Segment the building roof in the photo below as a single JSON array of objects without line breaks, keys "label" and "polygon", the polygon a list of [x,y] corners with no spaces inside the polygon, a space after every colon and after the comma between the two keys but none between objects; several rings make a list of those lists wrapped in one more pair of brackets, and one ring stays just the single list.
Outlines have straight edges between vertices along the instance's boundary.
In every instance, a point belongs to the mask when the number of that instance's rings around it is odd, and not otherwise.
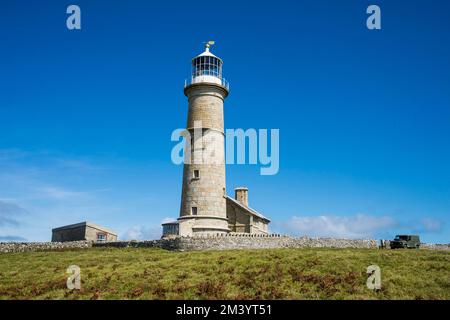
[{"label": "building roof", "polygon": [[162,223],[163,227],[164,225],[179,224],[179,222],[177,221],[171,221],[169,222]]},{"label": "building roof", "polygon": [[205,56],[214,57],[220,60],[221,62],[222,60],[222,59],[218,57],[209,51],[209,48],[206,48],[205,51],[198,55],[193,58],[192,60],[194,60],[199,57]]},{"label": "building roof", "polygon": [[52,232],[63,230],[71,229],[79,227],[85,227],[83,226],[94,228],[117,236],[117,233],[109,229],[98,225],[91,222],[85,221],[86,222],[82,222],[74,224],[63,226],[52,229]]},{"label": "building roof", "polygon": [[226,194],[226,199],[232,202],[237,205],[251,214],[269,222],[270,222],[270,219],[269,219],[260,213],[253,209],[247,206],[246,206],[235,199],[227,195]]}]

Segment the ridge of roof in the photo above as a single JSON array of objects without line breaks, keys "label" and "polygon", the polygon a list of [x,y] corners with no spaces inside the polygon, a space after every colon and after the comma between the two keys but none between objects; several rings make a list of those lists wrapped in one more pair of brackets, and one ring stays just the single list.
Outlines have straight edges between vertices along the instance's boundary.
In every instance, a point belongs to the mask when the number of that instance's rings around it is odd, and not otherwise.
[{"label": "ridge of roof", "polygon": [[248,211],[258,217],[268,221],[272,221],[257,211],[247,206],[246,206],[235,199],[227,195],[225,195],[226,199],[228,199],[242,208]]}]

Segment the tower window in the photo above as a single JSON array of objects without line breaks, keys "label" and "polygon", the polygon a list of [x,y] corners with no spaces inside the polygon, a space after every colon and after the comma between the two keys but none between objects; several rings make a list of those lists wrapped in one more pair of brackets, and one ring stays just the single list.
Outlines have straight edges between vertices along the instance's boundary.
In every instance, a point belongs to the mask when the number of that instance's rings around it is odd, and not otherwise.
[{"label": "tower window", "polygon": [[200,177],[199,170],[193,170],[193,179],[199,179]]},{"label": "tower window", "polygon": [[197,207],[193,207],[191,208],[192,210],[192,215],[197,215]]}]

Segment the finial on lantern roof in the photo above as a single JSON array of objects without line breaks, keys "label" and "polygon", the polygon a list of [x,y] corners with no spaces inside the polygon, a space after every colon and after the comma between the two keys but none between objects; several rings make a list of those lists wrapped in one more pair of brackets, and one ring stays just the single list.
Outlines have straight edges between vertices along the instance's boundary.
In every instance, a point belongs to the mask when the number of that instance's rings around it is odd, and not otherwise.
[{"label": "finial on lantern roof", "polygon": [[216,41],[209,40],[211,41],[205,42],[205,51],[209,51],[209,48],[216,43],[214,42]]}]

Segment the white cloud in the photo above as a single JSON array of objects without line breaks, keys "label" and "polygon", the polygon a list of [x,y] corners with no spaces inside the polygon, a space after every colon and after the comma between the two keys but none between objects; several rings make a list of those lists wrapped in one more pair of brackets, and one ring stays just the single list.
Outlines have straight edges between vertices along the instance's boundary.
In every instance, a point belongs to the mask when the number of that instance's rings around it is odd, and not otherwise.
[{"label": "white cloud", "polygon": [[163,219],[161,223],[163,224],[164,223],[173,222],[177,220],[178,219],[167,217]]},{"label": "white cloud", "polygon": [[397,222],[392,217],[380,217],[361,214],[353,216],[333,216],[329,215],[300,217],[294,216],[288,221],[276,224],[274,226],[282,232],[280,233],[286,233],[299,236],[304,235],[320,237],[357,238],[365,238],[372,237],[376,234],[396,226]]},{"label": "white cloud", "polygon": [[[160,239],[162,234],[162,226],[153,226],[149,227],[141,226],[135,226],[129,229],[119,238],[122,240],[149,240]],[[162,218],[161,224],[165,223],[170,222],[176,221],[176,219],[168,217]]]},{"label": "white cloud", "polygon": [[425,218],[420,220],[418,230],[419,232],[430,233],[437,233],[441,231],[444,225],[444,222],[436,219],[430,218]]},{"label": "white cloud", "polygon": [[86,193],[84,192],[79,192],[66,189],[61,187],[53,186],[44,186],[46,187],[41,187],[37,188],[37,190],[41,197],[46,198],[50,198],[62,200],[67,199],[78,197],[86,195]]},{"label": "white cloud", "polygon": [[7,161],[11,160],[20,159],[26,157],[29,153],[25,151],[18,149],[0,149],[0,161]]},{"label": "white cloud", "polygon": [[85,157],[77,156],[67,157],[66,155],[53,151],[40,150],[38,151],[29,151],[13,148],[11,149],[0,149],[0,164],[14,168],[22,169],[24,166],[29,168],[31,163],[43,165],[53,169],[62,169],[67,171],[65,172],[80,173],[87,173],[106,170],[104,165],[100,166],[91,161],[92,160]]},{"label": "white cloud", "polygon": [[8,235],[6,236],[0,236],[0,241],[7,242],[23,242],[27,241],[27,239],[20,236],[14,236]]},{"label": "white cloud", "polygon": [[101,171],[105,170],[104,166],[95,165],[91,162],[86,159],[70,158],[57,158],[54,160],[55,166],[74,172],[89,173]]},{"label": "white cloud", "polygon": [[122,240],[151,240],[160,239],[162,234],[162,227],[150,227],[136,226],[129,229],[123,234],[119,237],[121,241]]},{"label": "white cloud", "polygon": [[0,202],[0,227],[3,226],[11,226],[16,227],[20,225],[20,222],[17,220],[18,216],[29,213],[26,210],[19,206],[11,202],[1,201]]},{"label": "white cloud", "polygon": [[[113,220],[117,214],[117,201],[113,205],[114,199],[105,202],[105,191],[109,191],[109,185],[105,186],[102,179],[106,174],[101,165],[95,165],[96,161],[81,157],[68,157],[59,153],[43,151],[24,151],[16,149],[0,149],[0,203],[0,236],[6,236],[5,240],[14,238],[19,235],[31,240],[47,240],[52,228],[61,225],[87,220],[100,221],[106,217]],[[30,214],[18,216],[19,209],[15,208],[14,214],[4,212],[11,212],[11,204],[17,204],[27,209]]]}]

